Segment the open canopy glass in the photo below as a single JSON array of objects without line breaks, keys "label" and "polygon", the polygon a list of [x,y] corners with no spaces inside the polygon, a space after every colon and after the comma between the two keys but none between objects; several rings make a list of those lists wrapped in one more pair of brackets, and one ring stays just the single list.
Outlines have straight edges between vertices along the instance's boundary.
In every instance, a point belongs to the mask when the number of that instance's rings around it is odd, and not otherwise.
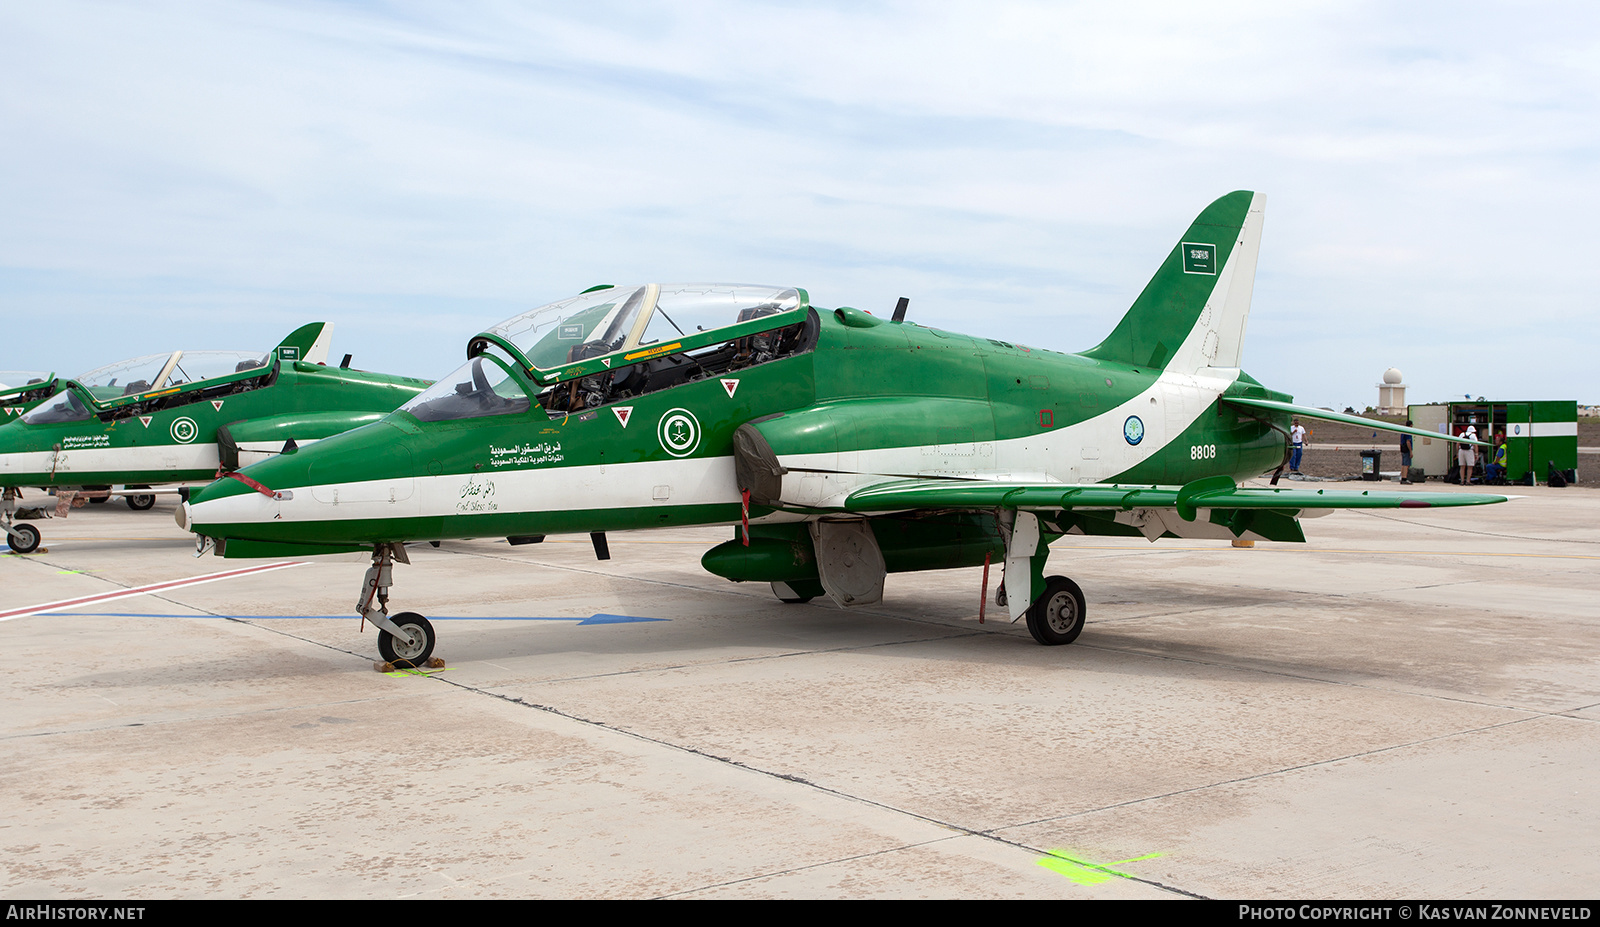
[{"label": "open canopy glass", "polygon": [[[140,356],[112,363],[86,372],[73,379],[100,402],[168,387],[177,387],[245,370],[266,367],[271,363],[271,353],[203,350],[199,351],[178,351]],[[23,417],[29,424],[45,424],[84,420],[91,414],[86,404],[67,389]]]},{"label": "open canopy glass", "polygon": [[546,413],[569,413],[651,393],[731,370],[741,369],[808,349],[804,329],[808,306],[803,289],[737,284],[650,284],[620,287],[603,287],[523,313],[482,333],[470,342],[468,363],[401,407],[422,422],[434,422],[529,412],[536,405]]},{"label": "open canopy glass", "polygon": [[26,386],[43,384],[50,374],[42,371],[22,371],[0,370],[0,391],[15,389]]},{"label": "open canopy glass", "polygon": [[796,288],[735,284],[651,284],[647,285],[601,288],[525,312],[486,331],[514,346],[532,367],[545,371],[593,357],[681,339],[800,307],[803,295]]}]

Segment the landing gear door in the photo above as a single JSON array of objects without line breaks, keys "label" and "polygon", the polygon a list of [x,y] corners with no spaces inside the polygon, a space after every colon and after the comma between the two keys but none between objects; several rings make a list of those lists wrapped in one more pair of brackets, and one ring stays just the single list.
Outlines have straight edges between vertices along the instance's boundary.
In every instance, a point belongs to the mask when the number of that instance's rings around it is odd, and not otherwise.
[{"label": "landing gear door", "polygon": [[810,523],[821,583],[830,598],[841,608],[878,603],[882,598],[886,568],[882,553],[869,523],[864,519],[850,520],[818,520]]}]

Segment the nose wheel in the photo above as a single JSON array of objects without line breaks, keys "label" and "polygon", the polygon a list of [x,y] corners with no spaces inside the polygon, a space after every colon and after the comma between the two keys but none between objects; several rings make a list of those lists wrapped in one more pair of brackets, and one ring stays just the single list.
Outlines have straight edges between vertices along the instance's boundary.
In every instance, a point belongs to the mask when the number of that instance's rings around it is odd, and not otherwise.
[{"label": "nose wheel", "polygon": [[25,524],[5,525],[8,543],[13,551],[20,554],[26,554],[31,553],[38,549],[41,541],[41,535],[38,529],[31,525]]},{"label": "nose wheel", "polygon": [[434,649],[436,637],[430,622],[420,614],[405,611],[392,617],[388,620],[407,636],[403,639],[386,630],[380,630],[378,644],[380,654],[385,662],[404,668],[419,668],[425,666]]}]

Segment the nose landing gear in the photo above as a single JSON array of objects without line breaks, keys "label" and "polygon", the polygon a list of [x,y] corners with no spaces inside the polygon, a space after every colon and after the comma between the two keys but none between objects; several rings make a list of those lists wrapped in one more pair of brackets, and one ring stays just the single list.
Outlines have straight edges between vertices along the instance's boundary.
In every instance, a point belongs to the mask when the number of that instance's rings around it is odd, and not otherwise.
[{"label": "nose landing gear", "polygon": [[410,564],[402,543],[395,542],[375,545],[372,562],[364,578],[362,591],[356,606],[356,613],[379,628],[379,651],[385,662],[397,668],[423,668],[437,663],[430,660],[436,641],[435,632],[426,618],[417,613],[405,612],[392,617],[387,614],[388,589],[392,584],[392,565],[395,560]]},{"label": "nose landing gear", "polygon": [[8,522],[4,527],[10,548],[15,552],[21,554],[28,554],[38,549],[41,541],[41,534],[34,526],[25,524],[13,525]]},{"label": "nose landing gear", "polygon": [[13,519],[16,504],[15,500],[19,494],[14,487],[6,487],[3,492],[3,509],[0,509],[0,528],[4,533],[11,550],[20,554],[28,554],[38,549],[41,541],[41,533],[36,527],[26,524],[14,524]]}]

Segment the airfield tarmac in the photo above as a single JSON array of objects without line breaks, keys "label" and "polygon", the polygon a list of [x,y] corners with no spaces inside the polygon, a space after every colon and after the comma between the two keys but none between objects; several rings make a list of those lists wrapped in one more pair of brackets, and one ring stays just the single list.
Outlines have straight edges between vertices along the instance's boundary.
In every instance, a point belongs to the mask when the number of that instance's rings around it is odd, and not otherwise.
[{"label": "airfield tarmac", "polygon": [[[1310,544],[1061,539],[1048,572],[1073,576],[1087,593],[1089,624],[1076,645],[1047,649],[995,615],[978,624],[979,569],[890,576],[884,603],[852,611],[778,603],[763,584],[730,584],[699,569],[699,557],[729,529],[611,534],[612,561],[596,562],[586,536],[511,548],[502,538],[411,548],[412,566],[397,566],[392,607],[433,617],[448,669],[425,676],[374,672],[376,637],[350,614],[367,558],[346,555],[77,610],[0,621],[7,654],[0,768],[4,894],[16,898],[336,897],[1591,898],[1600,882],[1600,489],[1516,488],[1526,498],[1480,509],[1335,514],[1305,522]],[[256,564],[194,557],[165,500],[144,514],[112,502],[39,523],[49,553],[0,557],[0,611]]]}]

